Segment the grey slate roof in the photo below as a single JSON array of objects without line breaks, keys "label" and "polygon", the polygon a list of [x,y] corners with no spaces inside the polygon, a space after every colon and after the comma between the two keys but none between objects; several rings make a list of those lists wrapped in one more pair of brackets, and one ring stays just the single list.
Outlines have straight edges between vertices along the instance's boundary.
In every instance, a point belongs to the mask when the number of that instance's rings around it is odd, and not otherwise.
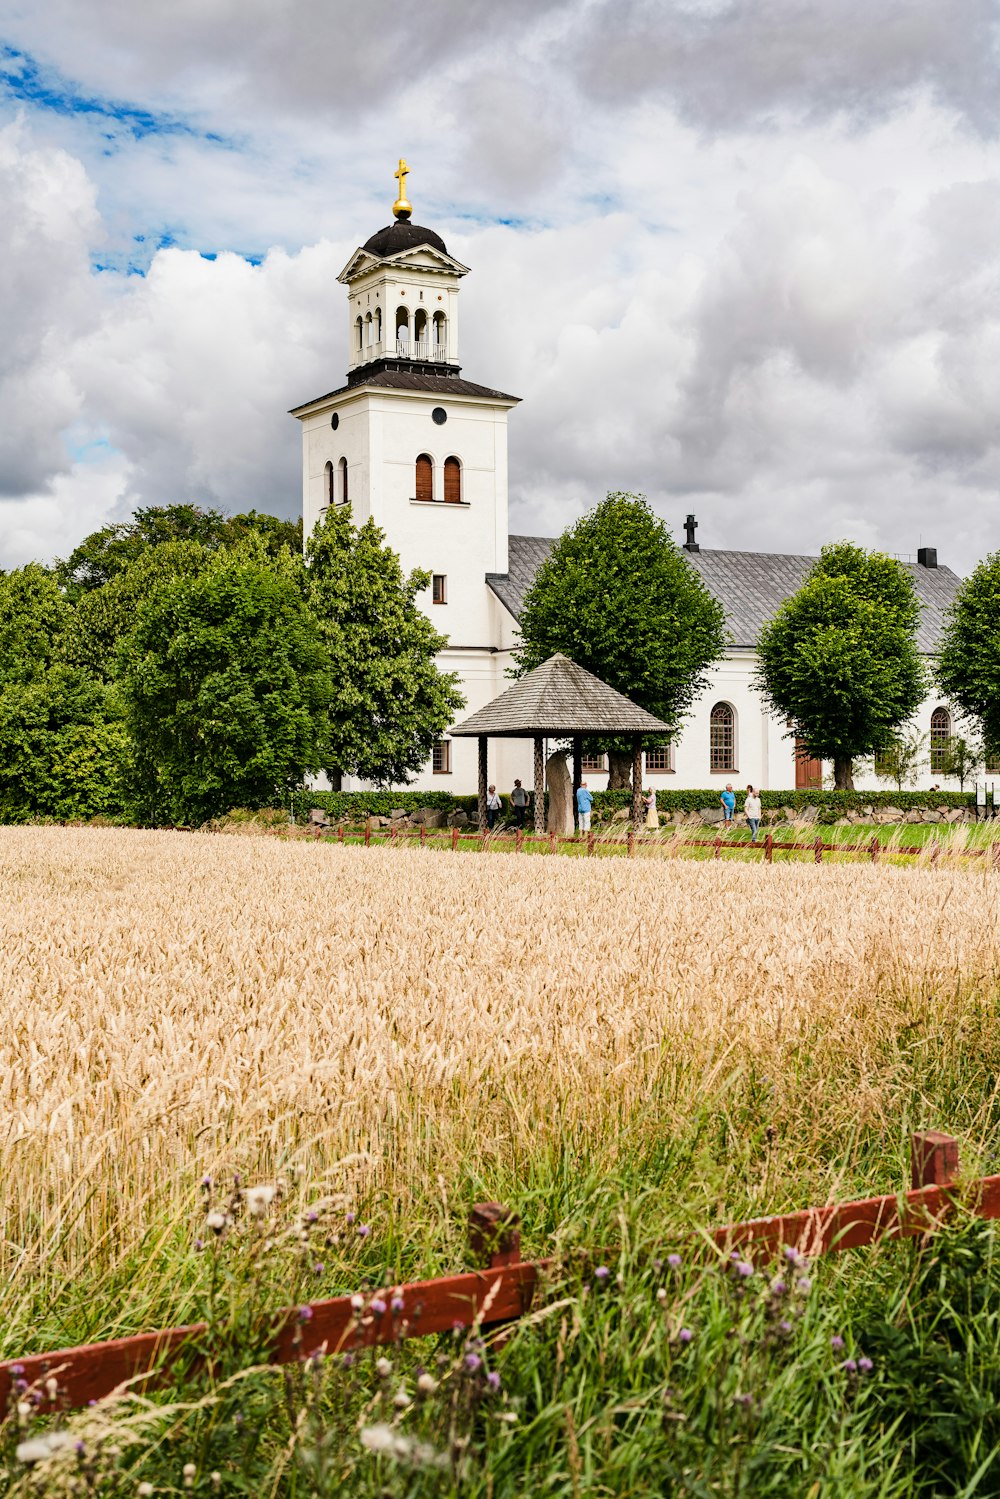
[{"label": "grey slate roof", "polygon": [[649,735],[670,732],[666,725],[561,653],[557,653],[450,731],[451,736],[529,737],[600,733],[634,733]]},{"label": "grey slate roof", "polygon": [[[817,558],[811,556],[718,550],[704,550],[686,555],[711,593],[722,603],[734,647],[754,649],[761,627],[773,617],[781,603],[799,588]],[[912,563],[909,568],[923,612],[917,632],[917,646],[923,653],[934,653],[938,648],[945,612],[962,581],[949,567],[928,568]],[[510,536],[509,541],[509,569],[507,574],[486,574],[486,582],[515,619],[519,618],[524,596],[554,543],[554,539]]]},{"label": "grey slate roof", "polygon": [[442,396],[470,396],[519,403],[520,399],[488,387],[482,386],[454,375],[440,375],[391,369],[387,369],[375,373],[354,385],[344,385],[324,395],[313,398],[292,409],[292,415],[319,401],[323,401],[358,390],[372,387],[411,391],[421,391]]}]

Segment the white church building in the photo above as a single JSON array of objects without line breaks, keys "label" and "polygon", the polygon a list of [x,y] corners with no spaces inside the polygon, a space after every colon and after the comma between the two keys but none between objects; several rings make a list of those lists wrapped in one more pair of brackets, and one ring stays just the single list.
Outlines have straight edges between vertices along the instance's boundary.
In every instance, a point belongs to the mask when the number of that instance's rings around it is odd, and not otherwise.
[{"label": "white church building", "polygon": [[[449,254],[439,234],[412,224],[402,161],[393,221],[356,250],[338,277],[348,295],[347,383],[292,410],[302,426],[304,532],[308,535],[329,506],[350,505],[357,524],[373,518],[407,570],[425,568],[433,577],[422,604],[448,645],[439,658],[440,668],[456,673],[466,700],[463,719],[507,688],[521,602],[554,539],[508,534],[507,421],[519,398],[463,378],[459,364],[459,290],[468,268]],[[724,607],[731,643],[671,748],[646,754],[644,784],[688,790],[750,784],[773,791],[815,785],[830,767],[798,759],[785,723],[769,714],[753,683],[758,632],[787,596],[799,589],[814,557],[699,548],[694,517],[687,516],[685,544],[689,561]],[[935,549],[924,548],[908,563],[923,610],[917,642],[931,655],[960,578],[937,562]],[[476,742],[445,737],[435,746],[432,759],[412,784],[415,789],[475,793],[477,783]],[[955,729],[947,703],[927,699],[912,726],[927,737],[928,761],[917,787],[941,783],[940,752]],[[490,780],[507,793],[516,776],[532,784],[531,742],[497,740],[490,746]],[[584,761],[586,780],[595,789],[607,784],[602,761]],[[879,786],[873,776],[855,776],[858,788]],[[345,780],[343,789],[361,789],[361,784]]]}]

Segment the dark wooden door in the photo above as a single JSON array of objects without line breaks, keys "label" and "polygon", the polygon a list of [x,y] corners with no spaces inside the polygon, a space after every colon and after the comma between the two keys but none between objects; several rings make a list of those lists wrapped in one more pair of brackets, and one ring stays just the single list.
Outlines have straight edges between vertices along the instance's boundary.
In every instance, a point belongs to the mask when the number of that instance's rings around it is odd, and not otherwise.
[{"label": "dark wooden door", "polygon": [[822,785],[822,761],[808,756],[800,740],[796,739],[795,744],[795,789],[819,789]]}]

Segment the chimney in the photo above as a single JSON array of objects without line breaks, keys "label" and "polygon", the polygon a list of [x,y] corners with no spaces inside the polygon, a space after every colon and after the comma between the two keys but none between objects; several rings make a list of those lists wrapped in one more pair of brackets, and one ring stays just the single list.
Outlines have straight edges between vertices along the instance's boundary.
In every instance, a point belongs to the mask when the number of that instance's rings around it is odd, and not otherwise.
[{"label": "chimney", "polygon": [[918,565],[928,568],[937,568],[938,564],[937,559],[937,552],[936,548],[922,547],[918,549],[917,558]]},{"label": "chimney", "polygon": [[701,550],[695,539],[695,534],[698,524],[693,514],[687,514],[685,522],[685,538],[684,548],[690,552],[695,553]]}]

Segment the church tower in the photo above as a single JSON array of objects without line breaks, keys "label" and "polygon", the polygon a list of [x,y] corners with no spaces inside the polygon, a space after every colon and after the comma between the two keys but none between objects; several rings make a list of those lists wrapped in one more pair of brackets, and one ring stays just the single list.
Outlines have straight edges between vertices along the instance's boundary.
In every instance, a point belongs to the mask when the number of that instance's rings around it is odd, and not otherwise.
[{"label": "church tower", "polygon": [[[499,647],[497,604],[484,579],[508,571],[507,414],[519,399],[461,378],[458,338],[460,282],[469,269],[451,255],[437,232],[415,225],[406,192],[407,165],[402,159],[395,175],[400,185],[392,220],[355,251],[338,277],[348,294],[347,381],[332,392],[292,409],[303,429],[303,529],[308,536],[328,507],[349,504],[357,525],[373,517],[407,571],[419,567],[431,573],[433,581],[421,601],[436,628],[450,640],[440,666],[459,672],[470,711],[502,688],[495,657]],[[456,741],[454,754],[463,755],[468,747]]]}]

